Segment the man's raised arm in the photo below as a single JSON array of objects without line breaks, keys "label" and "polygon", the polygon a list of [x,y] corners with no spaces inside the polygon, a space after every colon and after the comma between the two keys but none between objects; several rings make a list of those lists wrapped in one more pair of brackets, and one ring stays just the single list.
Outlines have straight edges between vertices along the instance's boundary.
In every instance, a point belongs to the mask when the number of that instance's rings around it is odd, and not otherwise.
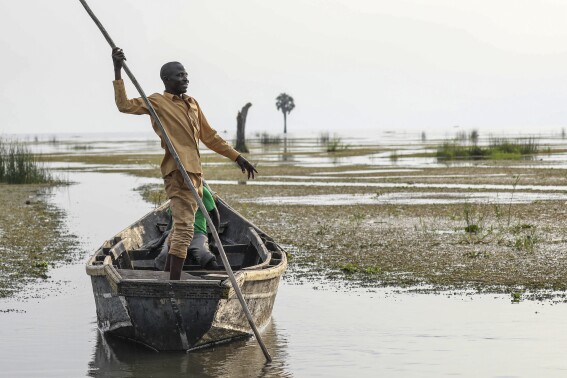
[{"label": "man's raised arm", "polygon": [[121,72],[123,65],[123,63],[126,59],[123,50],[117,47],[112,50],[112,57],[115,75],[115,79],[113,82],[115,94],[115,101],[118,109],[121,112],[129,114],[150,114],[145,103],[142,98],[128,99],[122,78],[121,77]]}]

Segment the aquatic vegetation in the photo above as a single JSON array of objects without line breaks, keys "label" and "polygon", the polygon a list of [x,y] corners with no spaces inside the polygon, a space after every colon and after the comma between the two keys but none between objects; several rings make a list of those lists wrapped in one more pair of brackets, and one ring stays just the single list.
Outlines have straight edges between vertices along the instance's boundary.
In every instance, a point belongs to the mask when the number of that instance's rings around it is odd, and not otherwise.
[{"label": "aquatic vegetation", "polygon": [[492,152],[499,152],[505,154],[507,153],[510,154],[531,155],[539,153],[539,144],[535,138],[531,137],[529,138],[512,140],[507,138],[490,138],[489,143],[488,150]]},{"label": "aquatic vegetation", "polygon": [[77,151],[86,150],[92,149],[92,146],[85,144],[75,144],[71,146],[70,145],[69,149]]},{"label": "aquatic vegetation", "polygon": [[152,204],[157,208],[163,204],[168,198],[163,184],[145,184],[135,189],[141,194],[143,199]]},{"label": "aquatic vegetation", "polygon": [[[535,247],[540,241],[540,237],[536,232],[536,228],[530,225],[520,225],[513,228],[517,235],[514,241],[513,245],[516,250],[521,251],[534,252]],[[530,226],[526,228],[522,226]]]},{"label": "aquatic vegetation", "polygon": [[264,132],[259,135],[258,136],[260,144],[265,145],[281,144],[281,139],[279,135],[273,135],[266,133],[268,132]]},{"label": "aquatic vegetation", "polygon": [[378,266],[359,266],[358,264],[352,263],[348,263],[343,265],[339,266],[340,270],[347,274],[358,273],[362,273],[370,275],[374,274],[378,274],[381,273],[381,268]]},{"label": "aquatic vegetation", "polygon": [[510,201],[508,206],[507,221],[507,226],[510,226],[511,218],[512,214],[511,209],[512,211],[512,200],[521,176],[519,175],[515,175],[514,178],[513,187]]},{"label": "aquatic vegetation", "polygon": [[535,229],[535,225],[529,224],[518,224],[513,227],[512,230],[513,233],[519,233],[525,230],[530,230]]},{"label": "aquatic vegetation", "polygon": [[331,153],[339,151],[348,149],[350,147],[346,144],[344,144],[341,138],[335,135],[334,137],[328,140],[325,144],[326,151]]},{"label": "aquatic vegetation", "polygon": [[48,267],[48,263],[45,261],[38,261],[33,264],[34,267],[39,268],[46,268]]},{"label": "aquatic vegetation", "polygon": [[[516,225],[510,225],[514,220],[512,209],[512,202],[515,190],[520,177],[518,174],[514,179],[513,188],[509,203],[507,205],[507,212],[503,211],[501,205],[495,203],[492,208],[493,214],[490,211],[490,206],[482,206],[465,203],[463,210],[463,217],[466,224],[464,228],[465,234],[464,242],[471,244],[486,243],[495,243],[499,245],[506,245],[513,248],[518,251],[534,252],[535,247],[540,241],[540,237],[536,232],[536,228],[533,224],[523,223],[521,218]],[[466,257],[479,257],[470,254]]]},{"label": "aquatic vegetation", "polygon": [[455,133],[455,137],[454,139],[458,141],[466,141],[467,139],[467,134],[465,130],[460,130]]},{"label": "aquatic vegetation", "polygon": [[357,212],[353,214],[352,214],[350,218],[355,224],[359,224],[365,219],[365,215],[362,213]]},{"label": "aquatic vegetation", "polygon": [[478,130],[472,130],[469,135],[469,139],[473,145],[477,145],[479,140],[479,134]]},{"label": "aquatic vegetation", "polygon": [[478,139],[478,135],[470,135],[471,143],[467,143],[467,137],[465,136],[448,141],[444,141],[442,145],[437,148],[436,157],[443,160],[464,159],[478,160],[480,159],[503,160],[516,160],[528,156],[534,155],[540,152],[539,144],[535,138],[518,139],[496,138],[490,138],[487,146],[479,146],[477,143]]},{"label": "aquatic vegetation", "polygon": [[482,151],[476,146],[471,146],[463,144],[457,140],[451,141],[445,141],[442,145],[437,148],[436,157],[440,159],[451,160],[458,158],[464,158],[479,159],[483,158]]},{"label": "aquatic vegetation", "polygon": [[329,133],[327,132],[323,132],[319,134],[318,141],[321,144],[327,144],[330,139]]},{"label": "aquatic vegetation", "polygon": [[[305,282],[321,278],[337,280],[346,285],[408,287],[412,290],[431,291],[458,288],[504,293],[526,290],[539,294],[548,289],[566,290],[567,267],[564,237],[567,220],[561,186],[565,185],[565,169],[534,161],[528,165],[513,160],[494,162],[484,157],[482,163],[424,164],[402,171],[394,170],[394,162],[388,158],[391,151],[404,151],[404,159],[410,151],[403,144],[351,144],[347,150],[332,152],[332,157],[356,158],[349,167],[343,164],[305,165],[279,160],[285,145],[264,148],[259,139],[250,142],[250,159],[259,163],[258,185],[230,185],[243,177],[232,163],[212,154],[203,154],[204,177],[210,181],[215,180],[214,189],[236,209],[294,253],[287,279]],[[117,164],[130,165],[122,172],[159,178],[159,155],[150,153],[80,154],[64,151],[41,158],[52,161],[65,161],[113,166]],[[261,198],[278,198],[334,195],[356,198],[363,195],[375,197],[375,203],[333,203],[323,206],[277,201],[266,204],[245,201]],[[330,159],[318,137],[294,140],[294,155],[304,161]],[[515,201],[528,192],[536,195],[548,193],[558,196],[540,201]],[[382,200],[389,195],[406,195],[409,201],[392,203]],[[358,186],[367,182],[401,185],[386,188]],[[472,146],[474,139],[469,132],[462,136],[464,147]],[[140,192],[154,205],[162,201],[159,194],[147,195]],[[521,172],[522,176],[522,193],[515,193]],[[416,151],[411,156],[427,156],[428,151]],[[564,154],[567,149],[555,148],[553,154]],[[546,189],[528,188],[532,186],[559,186]],[[460,201],[450,202],[437,201],[449,197]],[[316,185],[333,181],[344,185]],[[448,185],[454,184],[464,186],[452,190]],[[412,203],[411,198],[429,200]],[[419,143],[419,135],[415,134],[413,142]],[[152,190],[163,190],[158,184]],[[484,150],[488,145],[476,147]],[[461,202],[466,196],[468,204]]]},{"label": "aquatic vegetation", "polygon": [[36,156],[32,153],[26,145],[17,141],[12,141],[8,142],[0,139],[0,182],[11,184],[27,184],[50,183],[53,179],[47,169],[41,166]]},{"label": "aquatic vegetation", "polygon": [[10,296],[18,291],[27,283],[35,280],[48,278],[49,268],[55,265],[76,260],[80,251],[76,238],[66,232],[64,220],[65,214],[45,202],[42,196],[37,194],[41,187],[34,185],[0,185],[0,228],[1,232],[0,243],[0,298]]},{"label": "aquatic vegetation", "polygon": [[331,230],[331,226],[328,224],[319,224],[319,225],[316,231],[315,230],[315,235],[321,236],[329,234],[329,233]]},{"label": "aquatic vegetation", "polygon": [[352,263],[347,263],[347,264],[340,266],[340,269],[345,272],[348,273],[353,273],[358,271],[359,267]]},{"label": "aquatic vegetation", "polygon": [[465,223],[464,231],[465,235],[464,242],[472,244],[482,243],[488,237],[492,235],[493,231],[492,227],[488,226],[486,222],[488,215],[484,207],[477,204],[472,204],[468,202],[465,202],[463,208],[463,216]]},{"label": "aquatic vegetation", "polygon": [[479,232],[480,230],[479,226],[475,224],[469,224],[471,225],[467,225],[464,229],[465,232],[470,233],[475,233],[475,234]]},{"label": "aquatic vegetation", "polygon": [[491,254],[489,252],[485,251],[468,251],[463,254],[463,255],[468,258],[472,259],[481,258],[487,258],[491,257]]}]

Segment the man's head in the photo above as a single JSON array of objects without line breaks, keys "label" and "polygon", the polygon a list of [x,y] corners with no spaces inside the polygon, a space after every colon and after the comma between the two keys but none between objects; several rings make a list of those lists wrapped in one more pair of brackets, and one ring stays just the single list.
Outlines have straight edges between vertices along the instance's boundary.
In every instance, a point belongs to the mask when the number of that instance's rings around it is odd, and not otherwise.
[{"label": "man's head", "polygon": [[181,63],[177,62],[168,62],[162,66],[160,72],[160,76],[164,84],[166,92],[171,93],[175,95],[180,95],[186,92],[189,82],[187,73],[185,69]]}]

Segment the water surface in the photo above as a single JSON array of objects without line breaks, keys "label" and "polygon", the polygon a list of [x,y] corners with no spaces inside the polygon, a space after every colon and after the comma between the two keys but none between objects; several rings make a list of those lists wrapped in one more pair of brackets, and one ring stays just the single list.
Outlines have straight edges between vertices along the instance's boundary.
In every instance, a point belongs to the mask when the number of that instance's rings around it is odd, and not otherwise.
[{"label": "water surface", "polygon": [[[564,356],[567,345],[567,304],[523,301],[513,305],[508,295],[484,295],[468,292],[433,294],[417,294],[398,289],[347,289],[340,283],[326,281],[324,277],[314,281],[294,281],[290,275],[281,283],[270,324],[262,334],[275,361],[267,366],[255,340],[251,339],[190,353],[156,353],[116,339],[103,337],[96,328],[96,314],[91,287],[84,265],[88,255],[104,241],[153,208],[133,189],[147,183],[155,183],[157,179],[144,179],[115,173],[79,172],[83,165],[53,165],[68,170],[65,174],[74,185],[54,189],[48,200],[67,212],[68,227],[81,241],[83,261],[49,270],[49,280],[39,280],[19,297],[0,300],[0,377],[363,377],[562,377],[567,375],[567,361]],[[415,201],[419,197],[424,201],[456,200],[467,194],[472,202],[499,199],[505,202],[562,199],[567,186],[518,185],[416,184],[369,182],[345,183],[338,179],[314,178],[312,182],[254,181],[253,185],[297,185],[383,187],[451,188],[452,192],[393,193],[360,195],[365,200]],[[368,173],[411,172],[416,168],[397,168],[387,157],[375,158],[375,168],[369,167]],[[142,139],[122,147],[121,153],[133,152],[148,142]],[[320,196],[304,196],[312,204],[326,200]],[[390,144],[403,143],[404,135],[391,137]],[[96,146],[96,153],[113,150],[102,144]],[[349,204],[356,198],[349,195],[343,200]],[[159,153],[159,145],[153,143],[151,150]],[[237,184],[223,180],[211,184]],[[365,172],[346,169],[344,174]],[[505,192],[514,189],[514,199]],[[301,199],[288,197],[291,204]],[[472,192],[479,189],[490,190],[486,192]],[[298,151],[306,146],[297,144]]]}]

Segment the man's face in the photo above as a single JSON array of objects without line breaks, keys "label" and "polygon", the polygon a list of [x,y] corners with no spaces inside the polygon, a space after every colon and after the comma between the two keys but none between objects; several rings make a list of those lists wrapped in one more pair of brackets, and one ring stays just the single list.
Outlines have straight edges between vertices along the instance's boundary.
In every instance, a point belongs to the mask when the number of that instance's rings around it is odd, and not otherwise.
[{"label": "man's face", "polygon": [[175,95],[186,93],[189,82],[187,73],[185,69],[181,64],[177,63],[172,65],[168,69],[164,79],[164,83],[166,91]]}]

